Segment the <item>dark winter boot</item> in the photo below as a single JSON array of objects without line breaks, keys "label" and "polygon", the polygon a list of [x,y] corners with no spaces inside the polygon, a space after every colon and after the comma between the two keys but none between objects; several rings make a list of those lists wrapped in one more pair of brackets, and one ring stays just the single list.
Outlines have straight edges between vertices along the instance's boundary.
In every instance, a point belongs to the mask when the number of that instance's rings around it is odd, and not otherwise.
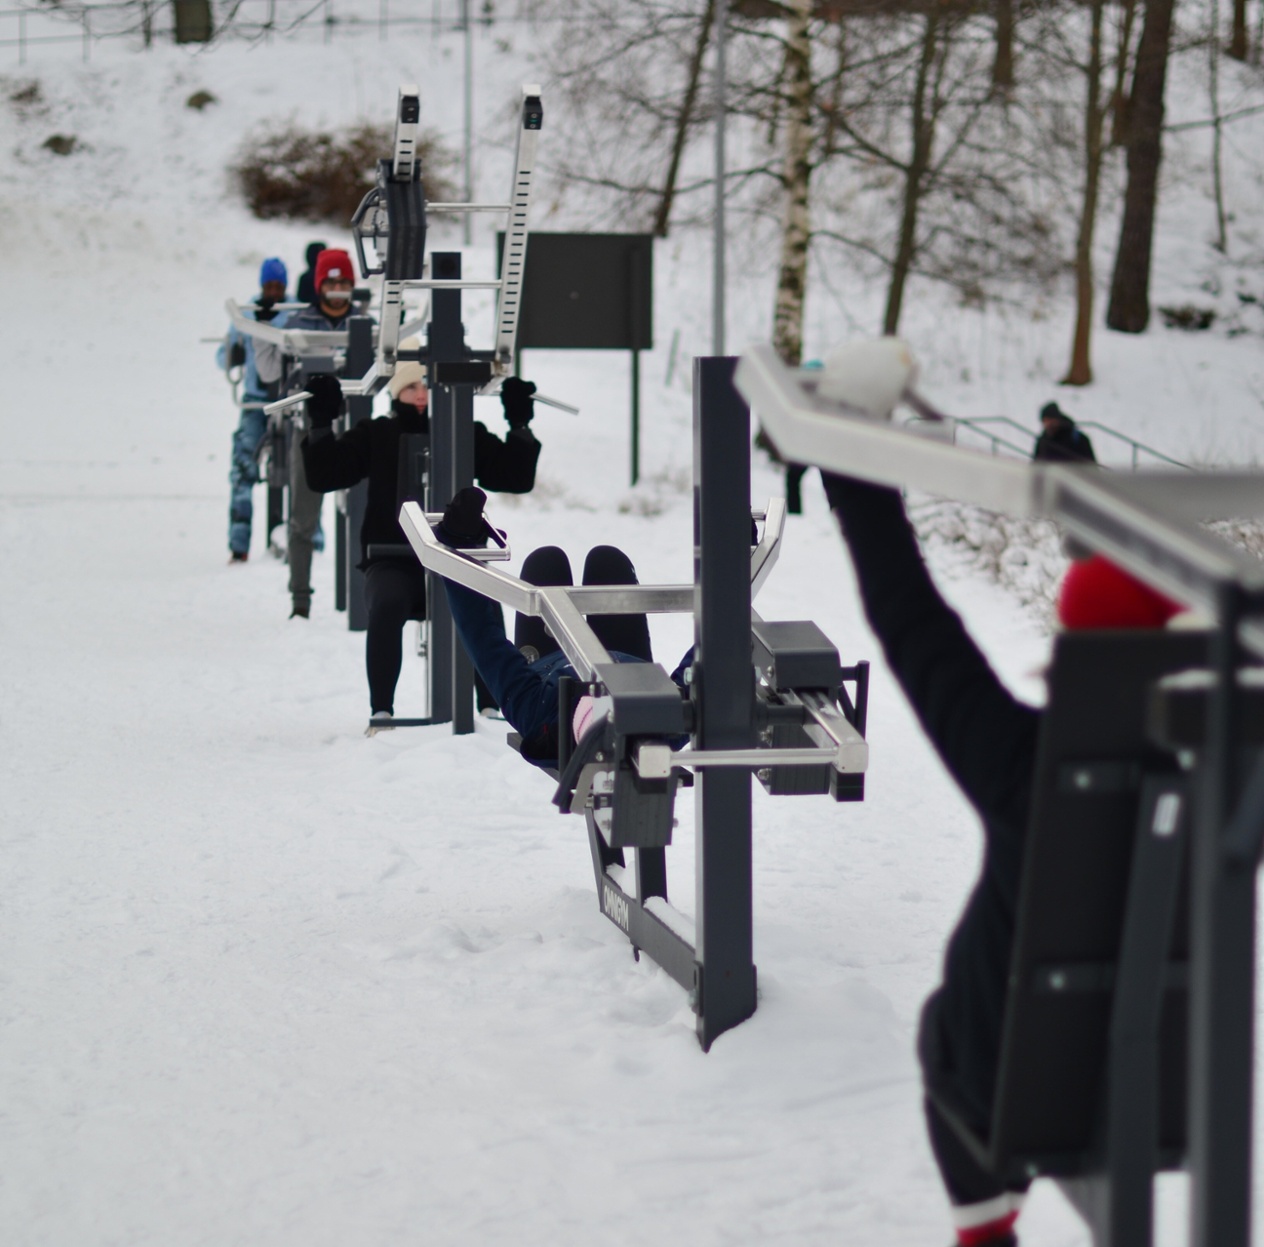
[{"label": "dark winter boot", "polygon": [[[643,613],[612,615],[593,615],[588,618],[588,622],[606,650],[625,653],[648,662],[653,662],[647,619]],[[615,546],[596,546],[589,552],[584,566],[583,581],[584,585],[634,585],[638,583],[634,567],[627,555]]]},{"label": "dark winter boot", "polygon": [[[568,557],[558,546],[546,546],[532,551],[524,561],[520,578],[536,586],[568,586],[574,583]],[[537,617],[516,614],[514,630],[514,645],[531,663],[556,651],[561,647],[548,633],[542,620]]]}]

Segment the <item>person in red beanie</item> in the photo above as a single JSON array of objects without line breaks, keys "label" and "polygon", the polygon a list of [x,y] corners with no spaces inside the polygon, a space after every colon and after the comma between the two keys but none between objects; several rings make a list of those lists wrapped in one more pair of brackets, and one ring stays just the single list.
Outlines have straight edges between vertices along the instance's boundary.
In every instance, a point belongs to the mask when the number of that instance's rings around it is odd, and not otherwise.
[{"label": "person in red beanie", "polygon": [[[312,592],[310,573],[313,549],[324,547],[320,534],[320,520],[323,495],[308,486],[304,462],[296,441],[289,459],[290,511],[287,532],[287,559],[290,569],[289,586],[292,602],[291,618],[309,618]],[[286,329],[333,331],[342,330],[351,311],[355,272],[350,255],[345,250],[326,248],[316,257],[314,273],[316,300],[306,308],[289,316],[284,325]],[[269,382],[280,380],[284,367],[284,357],[280,347],[261,343],[255,350],[260,377]],[[297,376],[287,392],[295,392],[301,383]]]},{"label": "person in red beanie", "polygon": [[[924,1004],[917,1049],[927,1093],[924,1104],[931,1146],[951,1203],[958,1247],[1016,1247],[1015,1227],[1026,1185],[1008,1186],[980,1166],[940,1115],[930,1091],[952,1102],[971,1125],[986,1134],[994,1097],[1021,876],[1028,831],[1041,711],[1014,699],[932,582],[898,491],[822,472],[826,493],[852,557],[865,613],[891,668],[939,756],[983,822],[984,852],[980,877],[946,946],[941,984]],[[1058,614],[1066,628],[1157,628],[1182,609],[1097,555],[1072,566],[1063,585]]]},{"label": "person in red beanie", "polygon": [[1058,619],[1066,629],[1161,628],[1184,610],[1182,606],[1151,589],[1099,554],[1072,564],[1061,586],[1057,607]]}]

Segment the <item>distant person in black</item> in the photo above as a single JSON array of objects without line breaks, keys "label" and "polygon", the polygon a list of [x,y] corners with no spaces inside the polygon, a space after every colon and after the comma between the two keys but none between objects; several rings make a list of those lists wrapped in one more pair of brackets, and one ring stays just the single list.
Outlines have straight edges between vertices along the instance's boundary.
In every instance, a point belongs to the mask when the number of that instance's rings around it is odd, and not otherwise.
[{"label": "distant person in black", "polygon": [[[407,538],[398,521],[399,509],[417,483],[401,480],[400,441],[407,435],[429,433],[428,391],[424,366],[416,362],[399,363],[390,383],[392,405],[390,417],[362,421],[341,436],[333,437],[330,426],[342,407],[342,394],[336,377],[313,376],[307,386],[314,396],[306,403],[312,432],[300,443],[307,479],[312,490],[324,492],[348,488],[368,477],[368,496],[361,536],[367,610],[366,661],[372,716],[383,727],[389,726],[402,659],[402,630],[407,620],[426,618],[425,571],[412,554],[371,558],[370,546],[408,546]],[[534,384],[510,377],[501,388],[501,402],[510,428],[503,441],[479,422],[474,422],[474,464],[476,479],[488,490],[522,495],[533,489],[540,444],[528,427],[533,417]],[[417,349],[416,338],[401,342],[402,349]]]},{"label": "distant person in black", "polygon": [[317,290],[315,279],[315,273],[316,263],[320,253],[327,248],[327,243],[320,241],[314,241],[308,245],[305,254],[305,260],[308,267],[299,278],[296,293],[296,297],[299,302],[311,304],[315,302]]},{"label": "distant person in black", "polygon": [[1036,441],[1032,457],[1034,461],[1096,463],[1095,455],[1091,441],[1076,425],[1074,420],[1059,408],[1057,402],[1050,402],[1043,407],[1040,414],[1042,430]]},{"label": "distant person in black", "polygon": [[[849,547],[865,612],[890,667],[942,762],[983,822],[984,850],[980,876],[945,950],[941,984],[926,1001],[919,1030],[918,1052],[927,1094],[925,1108],[931,1145],[951,1202],[959,1247],[1016,1247],[1014,1228],[1026,1186],[1007,1187],[980,1166],[936,1108],[931,1092],[952,1104],[961,1117],[986,1136],[991,1120],[1042,711],[1021,703],[1009,692],[931,580],[898,491],[822,471],[825,492]],[[1097,556],[1071,566],[1058,602],[1059,619],[1067,628],[1160,627],[1182,609]]]}]

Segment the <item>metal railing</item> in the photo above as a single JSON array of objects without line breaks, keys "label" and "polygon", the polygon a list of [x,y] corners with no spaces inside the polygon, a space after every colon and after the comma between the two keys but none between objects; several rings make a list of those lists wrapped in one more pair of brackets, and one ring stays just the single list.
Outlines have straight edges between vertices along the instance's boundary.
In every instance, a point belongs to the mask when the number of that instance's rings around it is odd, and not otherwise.
[{"label": "metal railing", "polygon": [[[303,31],[315,33],[327,44],[337,36],[374,32],[384,42],[393,28],[428,28],[436,33],[462,29],[462,10],[459,0],[449,0],[451,11],[445,14],[443,0],[432,0],[430,14],[416,12],[419,6],[395,0],[395,12],[390,0],[242,0],[222,25],[217,12],[213,38],[231,37],[265,41],[275,36],[287,36]],[[18,65],[26,65],[30,47],[61,44],[81,44],[83,61],[90,61],[92,45],[106,39],[134,39],[144,48],[156,41],[172,41],[175,31],[171,4],[163,0],[152,0],[146,7],[133,0],[94,0],[78,4],[63,4],[52,10],[30,4],[0,11],[0,49],[16,47]],[[491,14],[468,19],[474,24],[491,25],[495,18]]]},{"label": "metal railing", "polygon": [[[957,444],[959,431],[965,430],[984,439],[993,455],[999,455],[1002,449],[1025,459],[1030,459],[1035,437],[1028,427],[1007,416],[985,416],[981,417],[952,417],[952,443]],[[1130,470],[1135,472],[1142,466],[1141,457],[1146,456],[1149,461],[1193,471],[1192,467],[1152,447],[1099,422],[1091,421],[1076,421],[1076,426],[1082,429],[1091,429],[1128,446],[1130,454]],[[1014,430],[1024,439],[1022,444],[992,430],[992,426],[999,426]],[[921,417],[914,417],[907,423],[921,423]]]}]

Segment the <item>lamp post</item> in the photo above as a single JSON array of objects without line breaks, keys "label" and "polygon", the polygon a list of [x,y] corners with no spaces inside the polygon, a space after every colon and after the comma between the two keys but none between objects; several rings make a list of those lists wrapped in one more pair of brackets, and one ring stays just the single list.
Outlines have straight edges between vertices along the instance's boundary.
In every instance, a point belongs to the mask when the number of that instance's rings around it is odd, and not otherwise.
[{"label": "lamp post", "polygon": [[726,43],[728,8],[727,0],[716,0],[715,133],[715,197],[713,259],[713,327],[712,354],[717,357],[725,355],[725,242],[726,104]]}]

